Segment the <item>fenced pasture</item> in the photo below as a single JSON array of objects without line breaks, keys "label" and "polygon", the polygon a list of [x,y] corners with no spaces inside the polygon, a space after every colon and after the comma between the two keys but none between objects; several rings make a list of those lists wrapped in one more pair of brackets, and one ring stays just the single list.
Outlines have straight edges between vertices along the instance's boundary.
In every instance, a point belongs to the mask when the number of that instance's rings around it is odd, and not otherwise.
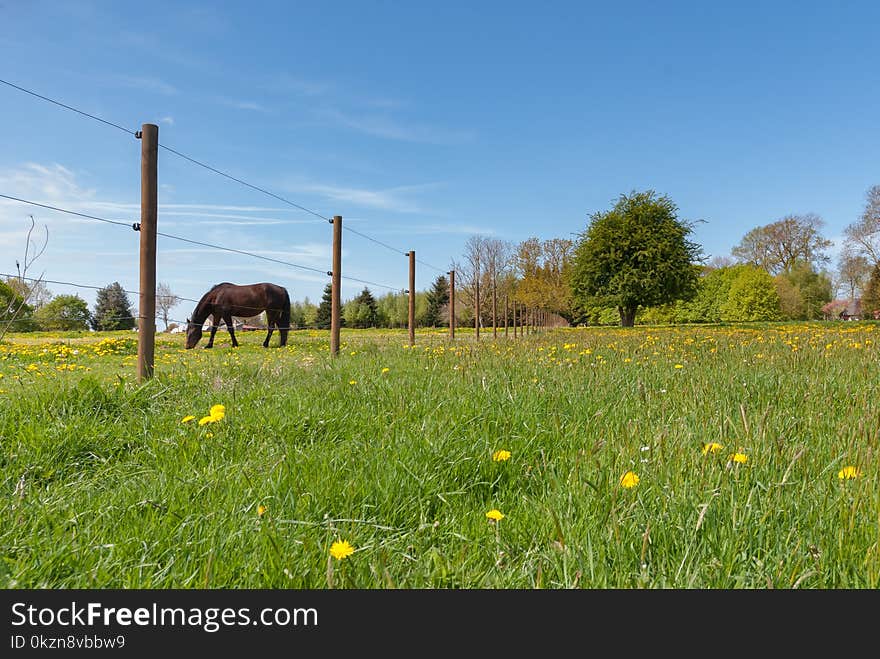
[{"label": "fenced pasture", "polygon": [[[0,348],[0,466],[5,503],[0,528],[0,584],[7,588],[639,588],[877,588],[880,584],[880,383],[878,322],[734,326],[559,329],[496,342],[459,329],[453,343],[445,330],[417,331],[411,348],[407,331],[342,330],[339,356],[332,358],[327,331],[292,331],[287,348],[262,348],[263,332],[240,332],[237,350],[220,331],[213,349],[183,350],[184,335],[157,335],[154,378],[136,381],[137,339],[134,333],[8,335]],[[354,553],[330,555],[335,542],[347,542]]]}]

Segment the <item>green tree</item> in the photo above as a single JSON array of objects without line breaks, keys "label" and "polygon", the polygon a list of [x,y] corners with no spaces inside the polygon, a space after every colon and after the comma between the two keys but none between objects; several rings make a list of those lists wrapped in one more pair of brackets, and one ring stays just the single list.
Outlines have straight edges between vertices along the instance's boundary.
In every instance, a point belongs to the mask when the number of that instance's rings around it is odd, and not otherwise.
[{"label": "green tree", "polygon": [[88,329],[91,316],[89,311],[87,302],[77,295],[58,295],[35,312],[34,318],[40,329],[52,331],[80,331]]},{"label": "green tree", "polygon": [[444,275],[440,275],[435,280],[431,288],[426,294],[426,309],[421,318],[421,325],[428,327],[439,327],[448,326],[448,314],[443,314],[443,310],[449,303],[449,281]]},{"label": "green tree", "polygon": [[346,322],[346,326],[358,328],[376,327],[378,316],[377,302],[366,286],[359,295],[345,304],[343,314]]},{"label": "green tree", "polygon": [[634,325],[636,313],[639,306],[661,305],[679,299],[688,299],[696,293],[697,275],[693,262],[700,257],[700,246],[686,239],[692,232],[692,225],[677,218],[677,206],[666,196],[657,196],[653,190],[622,195],[610,211],[594,213],[586,230],[580,237],[574,255],[571,282],[573,294],[582,307],[613,306],[617,308],[621,326],[630,327]]},{"label": "green tree", "polygon": [[314,326],[317,312],[317,306],[312,303],[306,295],[302,302],[296,301],[291,304],[291,318],[290,320],[291,328],[302,328]]},{"label": "green tree", "polygon": [[379,325],[383,327],[396,328],[406,327],[408,320],[408,295],[400,292],[389,292],[377,299],[378,307]]},{"label": "green tree", "polygon": [[32,331],[38,328],[33,318],[34,309],[27,304],[22,296],[7,283],[0,281],[0,318],[1,330],[22,331]]},{"label": "green tree", "polygon": [[868,319],[875,317],[875,313],[880,314],[880,261],[873,268],[871,275],[863,290],[861,301],[861,306],[864,318]]},{"label": "green tree", "polygon": [[776,285],[780,300],[780,307],[783,318],[793,320],[814,320],[823,318],[822,307],[832,299],[832,282],[826,274],[816,272],[808,262],[798,262],[790,267],[789,271],[784,272],[776,277]]},{"label": "green tree", "polygon": [[330,329],[331,325],[332,295],[332,283],[327,283],[324,289],[321,302],[318,306],[315,318],[315,326],[319,329]]},{"label": "green tree", "polygon": [[132,306],[125,291],[117,281],[99,290],[96,296],[95,310],[90,320],[93,330],[100,331],[127,330],[135,327],[135,319],[132,313]]},{"label": "green tree", "polygon": [[766,321],[779,320],[781,316],[779,296],[772,276],[765,269],[752,265],[746,265],[736,268],[736,276],[731,284],[727,300],[721,305],[721,320],[726,321]]}]

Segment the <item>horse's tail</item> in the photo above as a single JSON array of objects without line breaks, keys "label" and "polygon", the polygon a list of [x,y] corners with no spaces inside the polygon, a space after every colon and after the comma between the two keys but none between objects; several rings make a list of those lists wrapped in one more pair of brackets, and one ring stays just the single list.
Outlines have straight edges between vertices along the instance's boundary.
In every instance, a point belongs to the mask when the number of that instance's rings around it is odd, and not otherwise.
[{"label": "horse's tail", "polygon": [[290,329],[291,311],[291,306],[289,293],[286,288],[283,288],[283,307],[281,311],[279,332],[280,332],[282,346],[286,345],[288,333]]}]

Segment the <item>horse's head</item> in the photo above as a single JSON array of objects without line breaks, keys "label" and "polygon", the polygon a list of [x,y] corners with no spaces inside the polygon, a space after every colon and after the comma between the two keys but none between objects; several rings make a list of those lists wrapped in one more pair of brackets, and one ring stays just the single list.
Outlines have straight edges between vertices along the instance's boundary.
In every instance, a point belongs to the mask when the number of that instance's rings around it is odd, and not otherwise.
[{"label": "horse's head", "polygon": [[193,349],[202,337],[202,323],[193,323],[188,317],[187,321],[186,344],[186,349]]}]

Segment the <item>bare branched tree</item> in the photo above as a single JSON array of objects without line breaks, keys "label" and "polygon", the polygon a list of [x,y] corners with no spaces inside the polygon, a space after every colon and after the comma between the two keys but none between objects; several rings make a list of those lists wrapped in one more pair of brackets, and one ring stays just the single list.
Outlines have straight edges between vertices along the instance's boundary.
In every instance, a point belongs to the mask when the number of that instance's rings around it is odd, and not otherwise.
[{"label": "bare branched tree", "polygon": [[17,283],[12,290],[25,291],[25,294],[20,294],[11,299],[8,306],[3,315],[7,317],[7,322],[0,332],[0,341],[27,307],[35,290],[46,289],[43,280],[44,272],[37,278],[31,278],[27,277],[28,270],[33,264],[44,252],[48,243],[48,228],[44,224],[45,235],[42,246],[38,249],[36,245],[32,245],[32,237],[36,224],[32,215],[29,216],[31,225],[27,232],[23,264],[16,260],[17,278]]},{"label": "bare branched tree", "polygon": [[165,326],[165,331],[167,331],[169,326],[169,315],[171,310],[181,302],[181,298],[173,293],[169,284],[162,282],[157,285],[155,301],[157,309],[160,313]]},{"label": "bare branched tree", "polygon": [[844,229],[848,245],[855,254],[866,257],[872,265],[880,264],[880,185],[874,185],[867,193],[866,206],[859,220]]},{"label": "bare branched tree", "polygon": [[831,246],[832,242],[821,235],[821,229],[824,223],[820,217],[812,212],[804,215],[790,215],[770,224],[750,230],[732,250],[732,255],[742,263],[751,263],[765,269],[772,274],[787,273],[800,262],[805,262],[818,267],[829,260],[823,251]]},{"label": "bare branched tree", "polygon": [[482,235],[473,235],[466,242],[464,246],[464,254],[461,262],[453,261],[453,268],[456,272],[456,291],[461,294],[461,299],[473,309],[473,314],[476,338],[479,338],[479,332],[481,324],[480,289],[483,284],[485,253],[485,243],[488,239]]},{"label": "bare branched tree", "polygon": [[865,255],[853,253],[853,249],[845,248],[838,261],[837,275],[834,288],[837,294],[843,293],[849,299],[855,299],[869,279],[872,271],[872,265]]},{"label": "bare branched tree", "polygon": [[484,256],[483,261],[484,265],[484,279],[485,285],[484,290],[488,289],[491,296],[491,307],[493,334],[493,338],[497,337],[498,319],[498,308],[499,286],[504,279],[504,275],[511,265],[512,245],[508,242],[498,239],[484,239],[482,246]]}]

